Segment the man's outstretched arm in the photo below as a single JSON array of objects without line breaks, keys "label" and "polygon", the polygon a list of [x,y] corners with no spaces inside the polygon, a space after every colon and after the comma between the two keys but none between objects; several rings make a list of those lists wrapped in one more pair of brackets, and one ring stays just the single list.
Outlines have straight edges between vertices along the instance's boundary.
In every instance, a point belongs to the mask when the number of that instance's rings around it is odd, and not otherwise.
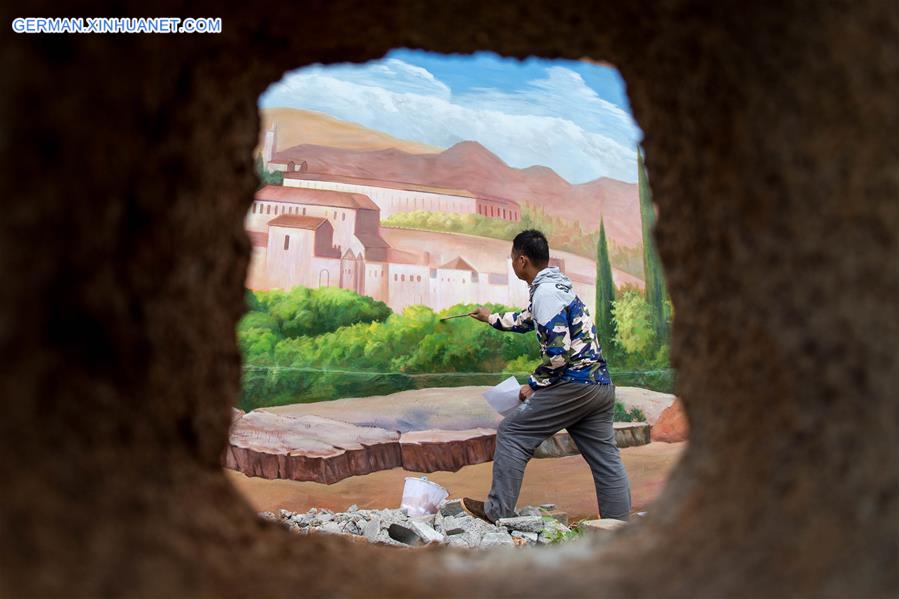
[{"label": "man's outstretched arm", "polygon": [[530,311],[527,308],[519,312],[497,313],[492,313],[487,307],[480,307],[470,314],[473,318],[489,324],[495,328],[502,331],[515,332],[522,333],[534,330],[534,322]]}]

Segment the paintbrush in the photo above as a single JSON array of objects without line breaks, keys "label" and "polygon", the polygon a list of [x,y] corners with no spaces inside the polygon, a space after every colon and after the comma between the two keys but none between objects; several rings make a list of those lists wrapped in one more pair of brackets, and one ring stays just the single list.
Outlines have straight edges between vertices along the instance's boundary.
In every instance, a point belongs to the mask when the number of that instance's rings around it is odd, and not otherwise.
[{"label": "paintbrush", "polygon": [[464,314],[462,314],[451,316],[445,317],[440,319],[441,322],[447,320],[457,318],[465,317],[471,315],[468,313]]}]

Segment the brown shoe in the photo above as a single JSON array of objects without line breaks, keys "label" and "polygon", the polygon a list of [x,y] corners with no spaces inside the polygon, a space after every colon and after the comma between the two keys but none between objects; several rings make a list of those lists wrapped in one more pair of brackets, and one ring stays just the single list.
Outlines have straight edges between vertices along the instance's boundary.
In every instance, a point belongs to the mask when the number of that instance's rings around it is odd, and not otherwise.
[{"label": "brown shoe", "polygon": [[473,498],[464,497],[461,503],[463,510],[472,517],[480,519],[492,524],[493,523],[487,515],[485,509],[484,502],[472,499]]}]

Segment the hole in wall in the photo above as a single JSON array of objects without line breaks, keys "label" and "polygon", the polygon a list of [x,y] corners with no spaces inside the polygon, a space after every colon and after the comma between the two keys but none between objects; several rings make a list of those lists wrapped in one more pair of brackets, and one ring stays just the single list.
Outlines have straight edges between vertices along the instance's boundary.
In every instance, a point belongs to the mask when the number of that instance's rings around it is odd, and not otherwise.
[{"label": "hole in wall", "polygon": [[[631,480],[633,513],[645,513],[685,445],[686,419],[674,397],[667,341],[673,313],[650,234],[655,216],[639,146],[640,132],[631,115],[620,74],[607,64],[536,59],[517,61],[486,52],[464,57],[396,49],[383,59],[360,65],[315,65],[289,72],[260,97],[261,140],[254,156],[260,185],[244,222],[254,250],[246,284],[249,311],[237,328],[244,364],[243,390],[224,460],[230,479],[258,512],[341,510],[352,504],[371,510],[399,507],[406,477],[426,474],[455,496],[484,497],[489,489],[498,414],[484,402],[482,391],[514,375],[523,384],[543,360],[537,335],[498,331],[469,317],[440,321],[485,306],[498,313],[515,313],[530,304],[528,284],[517,277],[510,254],[512,238],[524,229],[541,229],[550,243],[550,265],[565,274],[593,323],[618,397],[610,416],[619,423],[616,435]],[[573,518],[595,518],[598,513],[590,469],[564,430],[541,445],[528,467],[518,506],[553,504]]]}]

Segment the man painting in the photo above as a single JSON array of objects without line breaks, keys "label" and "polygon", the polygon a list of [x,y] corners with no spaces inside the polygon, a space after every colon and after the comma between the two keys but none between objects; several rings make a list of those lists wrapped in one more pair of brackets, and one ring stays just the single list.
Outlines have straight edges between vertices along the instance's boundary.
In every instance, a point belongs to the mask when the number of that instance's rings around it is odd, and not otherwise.
[{"label": "man painting", "polygon": [[513,241],[511,259],[516,276],[530,285],[530,303],[527,309],[516,313],[495,314],[482,306],[469,315],[500,330],[523,333],[535,330],[540,344],[543,361],[520,389],[519,398],[522,403],[500,423],[498,428],[491,489],[485,503],[464,497],[463,506],[468,513],[491,522],[514,516],[525,467],[537,447],[547,438],[564,428],[568,431],[592,470],[600,512],[603,518],[628,519],[631,505],[629,482],[616,444],[612,418],[615,392],[601,349],[593,321],[584,304],[572,290],[572,282],[556,267],[550,267],[548,242],[540,231],[528,230],[517,235]]}]

